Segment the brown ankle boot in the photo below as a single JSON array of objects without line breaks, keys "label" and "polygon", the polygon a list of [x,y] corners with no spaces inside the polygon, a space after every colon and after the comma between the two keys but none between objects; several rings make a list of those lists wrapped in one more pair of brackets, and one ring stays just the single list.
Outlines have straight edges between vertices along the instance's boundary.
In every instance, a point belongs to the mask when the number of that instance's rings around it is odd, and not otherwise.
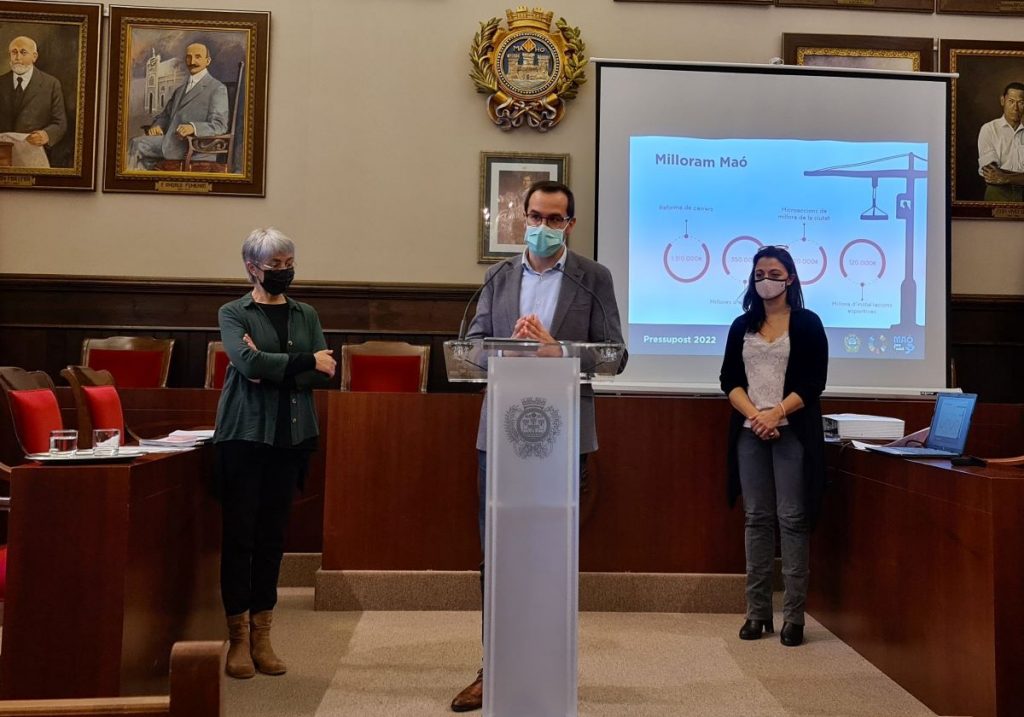
[{"label": "brown ankle boot", "polygon": [[250,633],[249,614],[246,612],[241,614],[227,617],[230,644],[226,662],[226,675],[241,679],[252,678],[256,672],[250,652]]},{"label": "brown ankle boot", "polygon": [[269,675],[283,675],[287,670],[285,663],[275,654],[270,641],[270,633],[272,621],[272,611],[268,610],[252,614],[251,647],[252,660],[259,671]]}]

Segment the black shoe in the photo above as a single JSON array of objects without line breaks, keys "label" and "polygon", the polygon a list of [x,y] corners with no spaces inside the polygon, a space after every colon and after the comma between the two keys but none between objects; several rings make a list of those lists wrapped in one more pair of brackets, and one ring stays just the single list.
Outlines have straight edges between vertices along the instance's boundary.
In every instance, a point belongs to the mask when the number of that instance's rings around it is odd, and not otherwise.
[{"label": "black shoe", "polygon": [[762,633],[774,633],[773,619],[763,620],[747,619],[743,625],[739,633],[740,639],[747,640],[761,639]]},{"label": "black shoe", "polygon": [[783,645],[792,647],[801,645],[803,641],[803,636],[804,626],[789,622],[785,622],[780,632],[780,640]]}]

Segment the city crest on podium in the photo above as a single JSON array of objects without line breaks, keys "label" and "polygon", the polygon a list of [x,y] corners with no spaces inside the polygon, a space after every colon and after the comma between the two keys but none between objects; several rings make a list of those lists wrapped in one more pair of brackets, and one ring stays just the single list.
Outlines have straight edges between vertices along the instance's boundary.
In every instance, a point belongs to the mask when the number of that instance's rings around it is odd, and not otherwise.
[{"label": "city crest on podium", "polygon": [[501,19],[496,17],[481,23],[471,47],[470,56],[473,67],[470,76],[479,92],[488,95],[487,112],[493,122],[505,131],[525,126],[544,132],[558,124],[565,115],[565,101],[575,98],[579,86],[585,82],[585,45],[581,38],[579,28],[570,27],[563,17],[555,23],[556,32],[550,32],[554,12],[520,6],[514,10],[506,10],[506,28],[501,28]]}]

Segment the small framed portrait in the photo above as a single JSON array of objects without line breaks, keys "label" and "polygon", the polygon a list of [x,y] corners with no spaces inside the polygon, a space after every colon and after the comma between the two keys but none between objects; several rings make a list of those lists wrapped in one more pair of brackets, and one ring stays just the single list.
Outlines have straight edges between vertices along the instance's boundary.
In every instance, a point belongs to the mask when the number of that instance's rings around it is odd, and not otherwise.
[{"label": "small framed portrait", "polygon": [[265,196],[266,125],[270,13],[167,9],[112,6],[110,10],[110,48],[104,191]]},{"label": "small framed portrait", "polygon": [[569,154],[538,154],[481,152],[480,202],[480,231],[478,263],[492,263],[523,252],[526,221],[524,206],[525,193],[535,182],[548,180],[568,183]]},{"label": "small framed portrait", "polygon": [[934,70],[934,40],[930,38],[783,33],[783,57],[786,63],[792,65],[835,67],[856,69],[930,72]]},{"label": "small framed portrait", "polygon": [[1024,220],[1024,63],[1024,42],[1010,42],[967,40],[942,40],[940,44],[941,71],[959,74],[952,82],[950,137],[951,212],[954,217],[963,217]]},{"label": "small framed portrait", "polygon": [[0,68],[0,188],[23,189],[95,189],[97,87],[102,6],[97,4],[2,2],[0,6],[0,44],[7,53],[7,59]]},{"label": "small framed portrait", "polygon": [[938,0],[936,12],[941,13],[991,15],[1002,15],[1017,16],[1024,15],[1024,4],[1016,0]]}]

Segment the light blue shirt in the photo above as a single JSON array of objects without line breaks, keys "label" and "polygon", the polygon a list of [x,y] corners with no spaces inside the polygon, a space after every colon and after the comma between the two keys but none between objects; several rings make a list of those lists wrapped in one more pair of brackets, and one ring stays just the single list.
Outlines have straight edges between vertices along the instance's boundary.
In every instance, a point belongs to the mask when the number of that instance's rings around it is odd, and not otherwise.
[{"label": "light blue shirt", "polygon": [[553,320],[563,276],[563,272],[568,252],[563,249],[562,255],[555,266],[542,273],[536,272],[530,265],[525,250],[523,256],[519,308],[519,315],[536,314],[545,328],[550,331]]}]

